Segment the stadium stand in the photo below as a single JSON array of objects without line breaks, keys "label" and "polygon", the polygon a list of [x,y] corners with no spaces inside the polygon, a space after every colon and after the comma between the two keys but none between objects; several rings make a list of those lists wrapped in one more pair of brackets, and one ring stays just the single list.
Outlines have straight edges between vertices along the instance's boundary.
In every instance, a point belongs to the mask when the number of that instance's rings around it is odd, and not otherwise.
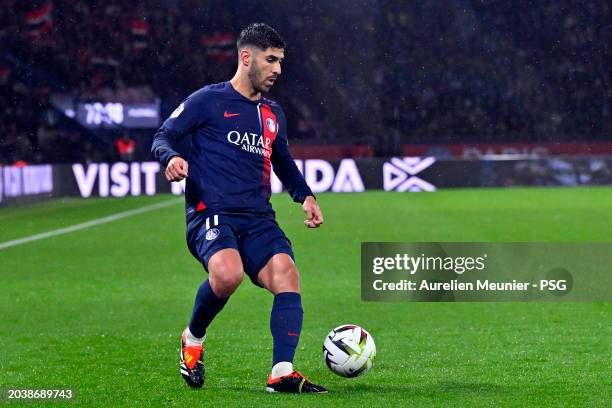
[{"label": "stadium stand", "polygon": [[[140,102],[162,99],[162,117],[166,117],[181,99],[204,84],[226,80],[234,73],[236,31],[255,17],[277,26],[289,44],[283,78],[270,95],[282,102],[288,116],[290,135],[296,144],[371,144],[376,154],[398,153],[405,143],[510,142],[563,142],[579,140],[608,140],[612,131],[612,79],[609,67],[610,47],[600,45],[612,43],[612,12],[609,2],[588,0],[572,6],[544,0],[535,7],[528,3],[491,0],[462,2],[450,1],[397,2],[390,0],[337,1],[320,3],[289,1],[267,9],[264,16],[251,1],[226,1],[221,8],[212,1],[41,0],[37,1],[0,0],[0,163],[10,164],[20,160],[32,163],[113,160],[113,142],[124,129],[102,138],[79,126],[51,105],[50,97],[58,93],[81,100]],[[153,132],[136,130],[130,135],[138,142],[150,138]],[[145,148],[134,152],[137,159],[149,157]]]}]

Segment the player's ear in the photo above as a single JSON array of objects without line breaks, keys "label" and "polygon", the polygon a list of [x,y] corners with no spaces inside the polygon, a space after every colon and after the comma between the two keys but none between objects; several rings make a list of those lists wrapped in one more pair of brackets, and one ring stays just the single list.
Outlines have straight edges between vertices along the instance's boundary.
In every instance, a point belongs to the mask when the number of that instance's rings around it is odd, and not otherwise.
[{"label": "player's ear", "polygon": [[239,62],[243,65],[247,67],[249,66],[251,59],[251,50],[245,47],[239,50]]}]

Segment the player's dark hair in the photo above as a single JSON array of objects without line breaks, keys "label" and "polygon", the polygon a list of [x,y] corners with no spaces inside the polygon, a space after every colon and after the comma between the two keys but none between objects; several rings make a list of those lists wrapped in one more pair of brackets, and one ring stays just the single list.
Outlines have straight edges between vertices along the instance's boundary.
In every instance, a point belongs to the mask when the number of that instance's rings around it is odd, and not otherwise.
[{"label": "player's dark hair", "polygon": [[275,29],[264,23],[252,23],[243,29],[237,41],[237,48],[239,49],[245,46],[255,46],[262,50],[272,47],[273,48],[279,48],[286,49],[286,44],[282,37],[278,33]]}]

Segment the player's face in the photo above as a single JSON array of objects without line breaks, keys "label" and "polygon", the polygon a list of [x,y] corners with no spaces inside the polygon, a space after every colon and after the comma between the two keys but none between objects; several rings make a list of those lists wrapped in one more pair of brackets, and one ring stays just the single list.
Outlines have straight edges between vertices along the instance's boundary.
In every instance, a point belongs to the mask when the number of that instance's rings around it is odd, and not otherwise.
[{"label": "player's face", "polygon": [[281,73],[281,64],[284,58],[284,50],[281,48],[269,48],[263,51],[257,49],[253,54],[253,59],[249,71],[249,77],[254,89],[260,92],[268,92],[274,84],[276,80]]}]

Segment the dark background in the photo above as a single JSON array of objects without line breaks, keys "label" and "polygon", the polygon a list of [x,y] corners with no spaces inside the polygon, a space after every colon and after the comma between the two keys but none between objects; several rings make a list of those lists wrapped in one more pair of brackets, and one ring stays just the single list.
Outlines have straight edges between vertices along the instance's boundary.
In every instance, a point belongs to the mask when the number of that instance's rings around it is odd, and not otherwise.
[{"label": "dark background", "polygon": [[[274,2],[185,0],[181,1],[58,0],[38,1],[0,0],[0,163],[47,163],[109,161],[118,159],[112,143],[123,129],[97,130],[83,128],[51,105],[52,95],[67,95],[80,101],[139,102],[161,98],[164,119],[184,97],[205,84],[230,79],[236,67],[235,37],[246,24],[259,20],[275,27],[288,43],[282,77],[269,96],[282,104],[288,116],[290,135],[293,145],[366,144],[374,155],[400,154],[405,144],[604,141],[612,139],[611,29],[612,13],[609,1],[467,1],[449,0],[405,2],[387,0],[291,1]],[[129,129],[129,136],[138,142],[134,159],[147,160],[153,129]],[[41,22],[32,16],[48,7],[48,16]]]}]

